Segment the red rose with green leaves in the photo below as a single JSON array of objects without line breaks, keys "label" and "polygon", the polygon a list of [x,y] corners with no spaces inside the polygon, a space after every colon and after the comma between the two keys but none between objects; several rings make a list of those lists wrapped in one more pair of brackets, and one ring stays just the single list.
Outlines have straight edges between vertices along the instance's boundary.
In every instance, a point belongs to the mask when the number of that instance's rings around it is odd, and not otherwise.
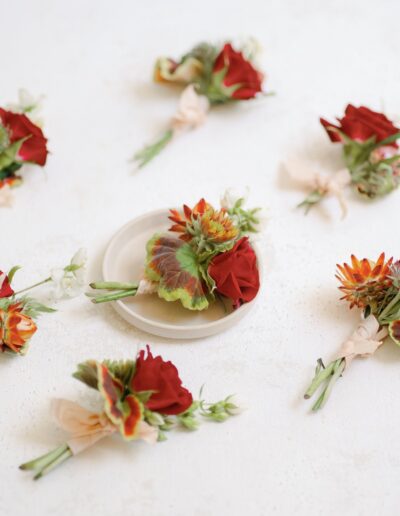
[{"label": "red rose with green leaves", "polygon": [[260,287],[259,274],[256,255],[248,240],[248,237],[242,237],[231,250],[219,254],[212,259],[208,269],[208,273],[215,283],[217,292],[229,298],[233,301],[233,305],[237,307],[246,302],[253,300],[256,296]]},{"label": "red rose with green leaves", "polygon": [[242,52],[238,52],[234,50],[231,44],[226,43],[215,61],[212,73],[212,89],[218,90],[222,97],[220,100],[227,99],[246,100],[254,98],[256,94],[262,91],[262,83],[263,77],[262,73],[255,69],[252,63],[243,56]]},{"label": "red rose with green leaves", "polygon": [[165,415],[177,415],[183,413],[192,405],[193,399],[192,395],[182,384],[177,368],[169,361],[164,361],[161,356],[153,357],[148,345],[147,348],[147,357],[145,357],[145,351],[141,350],[136,361],[136,369],[131,383],[132,387],[135,392],[148,391],[155,391],[145,404],[147,409],[158,412]]},{"label": "red rose with green leaves", "polygon": [[45,165],[48,153],[47,148],[47,140],[44,136],[42,131],[39,127],[32,123],[28,117],[24,114],[14,113],[0,108],[0,123],[6,130],[10,145],[15,144],[22,140],[21,146],[18,150],[15,158],[17,162],[27,162],[34,163],[41,166]]},{"label": "red rose with green leaves", "polygon": [[[363,142],[375,136],[375,143],[380,142],[393,135],[400,132],[400,129],[395,126],[384,114],[373,111],[366,107],[362,106],[358,108],[350,104],[346,108],[344,118],[338,119],[339,125],[332,124],[322,118],[320,120],[332,142],[343,142],[342,133],[352,140]],[[399,147],[395,141],[388,144],[394,147]]]}]

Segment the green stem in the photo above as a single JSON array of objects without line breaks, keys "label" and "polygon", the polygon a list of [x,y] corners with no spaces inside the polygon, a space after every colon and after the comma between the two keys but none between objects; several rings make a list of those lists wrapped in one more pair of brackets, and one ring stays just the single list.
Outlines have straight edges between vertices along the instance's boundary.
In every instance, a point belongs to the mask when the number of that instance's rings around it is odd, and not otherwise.
[{"label": "green stem", "polygon": [[96,304],[113,301],[120,299],[122,299],[128,297],[135,296],[137,292],[137,288],[130,290],[126,290],[120,291],[115,293],[102,296],[99,296],[90,300]]},{"label": "green stem", "polygon": [[304,399],[309,399],[316,391],[321,384],[331,375],[335,364],[335,361],[329,364],[326,368],[322,369],[317,369],[317,371],[312,382],[304,395]]},{"label": "green stem", "polygon": [[23,464],[18,467],[22,470],[41,470],[46,467],[50,464],[65,452],[69,448],[67,444],[63,444],[55,449],[33,460]]},{"label": "green stem", "polygon": [[333,371],[334,371],[326,386],[317,401],[312,408],[313,412],[314,411],[321,409],[326,403],[330,395],[334,385],[338,379],[342,374],[345,368],[346,363],[344,358],[336,360],[334,368]]},{"label": "green stem", "polygon": [[93,282],[89,284],[92,289],[111,290],[129,290],[136,289],[138,288],[138,284],[127,283],[113,282]]},{"label": "green stem", "polygon": [[297,207],[300,208],[305,208],[305,214],[307,214],[311,208],[317,204],[323,199],[326,194],[327,193],[319,190],[315,190],[309,194]]},{"label": "green stem", "polygon": [[50,463],[41,470],[34,476],[34,480],[38,480],[39,479],[43,476],[48,473],[56,467],[64,462],[69,458],[73,456],[72,452],[68,447],[63,453],[56,458]]},{"label": "green stem", "polygon": [[389,304],[384,309],[379,316],[379,320],[381,323],[386,315],[386,314],[390,312],[391,308],[396,305],[397,302],[400,301],[400,291],[399,291]]},{"label": "green stem", "polygon": [[162,151],[171,140],[174,133],[172,129],[168,129],[162,136],[162,137],[153,144],[145,147],[139,151],[134,155],[134,160],[138,162],[139,169],[143,167]]},{"label": "green stem", "polygon": [[42,285],[52,280],[52,279],[53,278],[49,277],[44,280],[30,286],[14,293],[14,295],[19,295],[32,289]]}]

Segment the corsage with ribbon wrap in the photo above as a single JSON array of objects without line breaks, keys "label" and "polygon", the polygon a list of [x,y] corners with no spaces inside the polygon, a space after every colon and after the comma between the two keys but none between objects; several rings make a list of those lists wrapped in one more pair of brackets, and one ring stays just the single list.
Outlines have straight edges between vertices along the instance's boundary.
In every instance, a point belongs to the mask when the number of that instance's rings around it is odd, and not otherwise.
[{"label": "corsage with ribbon wrap", "polygon": [[192,209],[185,204],[182,211],[170,210],[170,219],[173,223],[167,234],[155,234],[146,244],[147,254],[143,279],[133,283],[106,282],[102,281],[91,283],[90,287],[95,291],[102,290],[100,294],[96,292],[87,293],[94,303],[102,303],[139,295],[157,293],[159,297],[167,301],[180,301],[184,308],[199,311],[207,309],[217,296],[228,299],[234,309],[256,298],[260,284],[257,256],[247,235],[258,231],[261,220],[260,208],[244,209],[244,198],[232,199],[225,196],[221,202],[221,209],[216,209],[202,198]]},{"label": "corsage with ribbon wrap", "polygon": [[28,350],[29,341],[37,329],[35,321],[40,314],[45,312],[50,313],[56,311],[52,308],[48,307],[26,294],[28,291],[46,284],[51,286],[52,293],[55,298],[73,297],[81,292],[85,283],[85,269],[86,261],[85,252],[82,248],[74,256],[69,264],[62,268],[54,268],[48,277],[26,288],[15,291],[11,285],[16,272],[21,268],[15,265],[7,274],[0,271],[0,352],[7,352],[18,355],[25,355]]},{"label": "corsage with ribbon wrap", "polygon": [[12,202],[11,188],[20,185],[22,181],[22,177],[17,173],[24,164],[35,164],[42,167],[46,164],[47,156],[48,152],[47,147],[47,141],[40,127],[40,122],[35,120],[35,115],[39,108],[39,100],[34,99],[24,90],[19,90],[19,103],[9,105],[7,109],[0,108],[0,206],[10,206]]},{"label": "corsage with ribbon wrap", "polygon": [[349,185],[354,185],[360,194],[371,199],[385,195],[396,189],[400,184],[400,155],[397,141],[400,137],[400,128],[396,127],[384,114],[373,111],[363,106],[357,108],[350,104],[346,108],[344,117],[338,120],[337,125],[331,123],[322,118],[319,120],[333,143],[342,143],[345,168],[330,175],[322,174],[318,171],[301,163],[290,162],[287,166],[290,177],[301,186],[308,188],[312,191],[298,207],[305,207],[306,213],[323,199],[328,196],[335,196],[340,203],[343,215],[347,214],[344,198],[344,189]]},{"label": "corsage with ribbon wrap", "polygon": [[150,161],[176,136],[189,129],[196,128],[205,122],[210,106],[252,99],[262,93],[262,84],[265,76],[257,69],[255,62],[256,53],[259,48],[257,43],[253,39],[249,41],[236,50],[229,41],[222,45],[214,45],[207,43],[199,44],[186,54],[178,61],[164,57],[158,59],[155,66],[154,75],[155,82],[180,85],[185,88],[181,95],[178,108],[167,129],[157,141],[150,145],[146,146],[134,155],[134,159],[140,169]]},{"label": "corsage with ribbon wrap", "polygon": [[361,321],[354,333],[343,345],[333,361],[325,367],[321,359],[319,358],[314,378],[304,397],[308,399],[322,386],[322,391],[312,409],[317,410],[323,407],[327,400],[336,381],[350,364],[354,358],[371,356],[383,343],[388,334],[396,344],[400,346],[400,261],[393,262],[393,257],[386,261],[383,252],[376,262],[365,258],[359,261],[353,254],[351,258],[351,264],[337,265],[338,269],[337,278],[341,283],[340,289],[344,295],[341,299],[345,300],[350,304],[350,308],[357,307],[363,310]]},{"label": "corsage with ribbon wrap", "polygon": [[147,345],[147,357],[145,351],[140,351],[135,360],[119,361],[87,361],[79,365],[73,376],[90,387],[99,391],[103,404],[102,412],[92,412],[71,401],[60,399],[54,400],[52,411],[59,426],[70,434],[69,439],[63,444],[47,454],[20,466],[21,470],[33,470],[35,474],[34,479],[38,479],[69,458],[79,453],[104,438],[118,432],[126,442],[141,439],[152,444],[166,439],[166,433],[175,427],[179,427],[189,430],[197,430],[201,417],[216,422],[222,422],[230,417],[239,413],[240,409],[236,404],[233,396],[229,396],[223,400],[215,403],[208,403],[201,399],[194,400],[192,394],[183,386],[177,369],[172,362],[163,360],[161,356],[153,356]]}]

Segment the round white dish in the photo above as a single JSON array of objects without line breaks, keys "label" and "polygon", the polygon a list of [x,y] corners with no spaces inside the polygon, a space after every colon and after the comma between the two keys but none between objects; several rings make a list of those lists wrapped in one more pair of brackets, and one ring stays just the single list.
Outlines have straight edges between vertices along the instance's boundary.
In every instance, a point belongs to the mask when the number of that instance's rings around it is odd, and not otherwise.
[{"label": "round white dish", "polygon": [[[206,337],[223,331],[233,326],[252,308],[256,299],[249,303],[243,304],[240,308],[227,312],[220,302],[215,302],[206,310],[197,312],[183,308],[179,301],[168,302],[160,298],[155,294],[126,298],[111,303],[115,309],[125,320],[140,329],[154,335],[175,339],[192,339]],[[108,245],[104,256],[102,270],[104,281],[134,282],[142,277],[146,253],[145,246],[154,233],[165,233],[170,225],[168,218],[170,210],[160,209],[146,214],[136,218],[125,225],[115,234]],[[262,264],[257,247],[253,244],[257,257],[260,276],[262,280]]]}]

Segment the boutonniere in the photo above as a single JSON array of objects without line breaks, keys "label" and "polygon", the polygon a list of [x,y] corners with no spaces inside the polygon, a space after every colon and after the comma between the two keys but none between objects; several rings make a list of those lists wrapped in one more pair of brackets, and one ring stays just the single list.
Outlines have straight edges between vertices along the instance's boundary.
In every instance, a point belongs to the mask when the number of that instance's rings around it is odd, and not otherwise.
[{"label": "boutonniere", "polygon": [[201,399],[195,401],[191,393],[183,386],[177,369],[172,362],[163,360],[161,356],[154,357],[147,345],[147,357],[145,351],[140,351],[135,360],[119,361],[88,361],[78,365],[77,371],[72,376],[99,392],[103,404],[101,412],[92,412],[71,401],[59,399],[53,402],[53,414],[59,426],[68,432],[70,436],[68,441],[47,454],[20,466],[24,470],[33,470],[35,474],[34,479],[38,479],[69,458],[81,452],[102,439],[118,432],[126,442],[140,439],[152,444],[166,439],[166,432],[176,427],[192,430],[198,429],[200,417],[217,422],[222,422],[240,411],[232,395],[217,403],[208,403]]},{"label": "boutonniere", "polygon": [[321,359],[318,360],[315,376],[304,397],[308,400],[322,385],[322,392],[313,407],[313,411],[322,408],[326,402],[335,383],[338,379],[349,366],[354,358],[371,356],[383,343],[388,334],[396,344],[400,346],[400,261],[393,262],[393,257],[386,261],[383,252],[376,262],[365,258],[359,261],[355,256],[351,256],[351,265],[346,264],[338,265],[338,272],[336,276],[341,284],[339,288],[343,294],[342,298],[348,302],[351,308],[356,307],[362,310],[362,315],[360,323],[355,331],[343,345],[333,361],[325,367]]},{"label": "boutonniere", "polygon": [[43,167],[46,162],[48,152],[47,147],[47,140],[38,124],[35,121],[35,114],[39,107],[39,102],[31,97],[25,90],[21,90],[19,96],[19,103],[11,105],[6,109],[0,107],[0,206],[9,206],[12,201],[12,197],[10,189],[21,184],[22,180],[21,176],[17,173],[24,164],[35,164]]},{"label": "boutonniere", "polygon": [[25,355],[28,350],[29,341],[37,329],[36,320],[41,313],[50,313],[56,310],[46,306],[27,294],[31,290],[46,284],[51,285],[55,298],[72,297],[81,292],[84,284],[84,275],[86,259],[84,251],[80,250],[66,267],[52,270],[50,276],[28,287],[14,291],[12,284],[15,274],[20,269],[19,265],[14,267],[6,274],[0,271],[0,352],[8,352],[19,355]]},{"label": "boutonniere", "polygon": [[338,120],[338,124],[333,124],[321,118],[320,121],[332,142],[342,144],[345,168],[330,175],[322,174],[315,170],[293,163],[288,167],[289,173],[294,180],[312,191],[299,206],[305,208],[306,212],[326,197],[331,195],[337,198],[341,206],[343,215],[347,214],[344,198],[344,188],[352,184],[361,195],[371,199],[388,194],[397,188],[400,183],[400,155],[397,141],[400,137],[400,128],[396,127],[385,115],[371,110],[362,106],[358,108],[350,104],[346,108],[344,117]]},{"label": "boutonniere", "polygon": [[184,87],[180,100],[178,109],[167,129],[158,140],[136,153],[134,159],[140,168],[150,161],[176,136],[189,129],[197,127],[204,123],[209,110],[213,105],[231,103],[253,99],[261,93],[264,76],[258,69],[254,61],[257,48],[254,42],[242,48],[236,49],[228,42],[221,46],[204,43],[195,47],[177,61],[164,57],[157,60],[154,72],[154,80],[159,83],[177,84]]},{"label": "boutonniere", "polygon": [[222,207],[218,210],[202,198],[193,208],[184,205],[182,211],[171,209],[169,218],[173,223],[167,234],[155,234],[147,243],[146,249],[147,254],[143,279],[132,283],[124,283],[99,281],[89,284],[92,289],[101,293],[94,292],[88,293],[94,303],[102,303],[139,295],[157,293],[159,297],[167,301],[180,301],[184,308],[199,311],[207,309],[217,296],[229,300],[234,309],[254,299],[258,292],[260,284],[257,257],[247,234],[258,231],[261,220],[260,208],[244,209],[244,198],[233,199],[225,197],[222,201]]}]

